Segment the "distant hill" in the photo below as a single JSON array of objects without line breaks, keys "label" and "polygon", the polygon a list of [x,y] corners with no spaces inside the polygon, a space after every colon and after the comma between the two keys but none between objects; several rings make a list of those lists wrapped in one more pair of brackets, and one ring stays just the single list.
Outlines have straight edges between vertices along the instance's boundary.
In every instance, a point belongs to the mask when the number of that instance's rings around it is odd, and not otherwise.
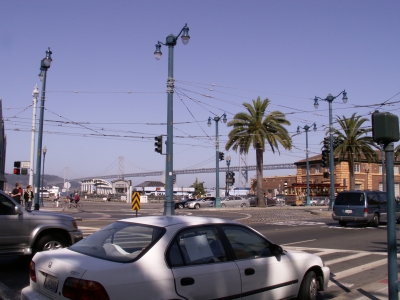
[{"label": "distant hill", "polygon": [[[28,185],[29,181],[29,179],[28,175],[22,175],[6,174],[5,176],[7,180],[6,186],[5,189],[6,191],[10,191],[14,188],[16,183],[20,182],[22,187],[24,188]],[[63,187],[64,179],[58,176],[45,174],[43,177],[43,185],[44,187],[48,187],[57,186],[61,188]],[[80,190],[81,184],[80,186],[80,182],[76,181],[71,181],[71,190]],[[35,176],[34,179],[35,181]]]}]

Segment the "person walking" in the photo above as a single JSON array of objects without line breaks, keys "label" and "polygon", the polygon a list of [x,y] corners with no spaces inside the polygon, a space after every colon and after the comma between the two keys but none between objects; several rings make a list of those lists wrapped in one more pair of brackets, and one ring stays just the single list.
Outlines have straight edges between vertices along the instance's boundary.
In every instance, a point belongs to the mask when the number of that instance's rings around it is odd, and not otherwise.
[{"label": "person walking", "polygon": [[25,206],[27,210],[31,210],[33,199],[34,199],[34,195],[32,191],[32,186],[28,184],[27,189],[24,194]]},{"label": "person walking", "polygon": [[17,182],[14,189],[13,190],[11,194],[11,196],[17,203],[22,205],[23,200],[21,200],[22,193],[22,189],[20,184],[21,183]]}]

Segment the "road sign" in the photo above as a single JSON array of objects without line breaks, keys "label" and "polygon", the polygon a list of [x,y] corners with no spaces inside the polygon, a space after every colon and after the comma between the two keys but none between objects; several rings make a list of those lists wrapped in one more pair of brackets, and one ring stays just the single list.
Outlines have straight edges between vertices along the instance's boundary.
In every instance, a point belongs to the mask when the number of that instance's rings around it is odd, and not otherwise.
[{"label": "road sign", "polygon": [[140,210],[140,194],[139,192],[136,192],[132,193],[132,210],[136,210],[136,211]]},{"label": "road sign", "polygon": [[64,184],[64,188],[69,189],[71,186],[72,185],[68,182],[65,182]]}]

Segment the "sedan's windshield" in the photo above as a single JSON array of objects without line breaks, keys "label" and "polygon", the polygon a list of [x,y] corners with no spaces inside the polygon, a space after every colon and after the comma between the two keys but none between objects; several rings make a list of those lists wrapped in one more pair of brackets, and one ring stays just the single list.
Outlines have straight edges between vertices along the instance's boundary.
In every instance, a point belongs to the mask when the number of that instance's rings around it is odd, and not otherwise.
[{"label": "sedan's windshield", "polygon": [[111,261],[120,262],[126,262],[135,259],[150,249],[161,237],[164,233],[166,229],[162,228],[139,224],[122,222],[116,222],[111,224],[81,241],[71,246],[69,249],[80,253]]}]

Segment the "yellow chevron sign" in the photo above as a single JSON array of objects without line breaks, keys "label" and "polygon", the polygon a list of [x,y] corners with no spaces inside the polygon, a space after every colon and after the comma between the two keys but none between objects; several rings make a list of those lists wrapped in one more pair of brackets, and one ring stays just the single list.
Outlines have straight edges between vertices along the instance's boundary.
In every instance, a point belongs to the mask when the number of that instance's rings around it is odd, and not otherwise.
[{"label": "yellow chevron sign", "polygon": [[132,210],[136,210],[136,211],[140,210],[140,194],[139,192],[136,192],[132,193]]}]

